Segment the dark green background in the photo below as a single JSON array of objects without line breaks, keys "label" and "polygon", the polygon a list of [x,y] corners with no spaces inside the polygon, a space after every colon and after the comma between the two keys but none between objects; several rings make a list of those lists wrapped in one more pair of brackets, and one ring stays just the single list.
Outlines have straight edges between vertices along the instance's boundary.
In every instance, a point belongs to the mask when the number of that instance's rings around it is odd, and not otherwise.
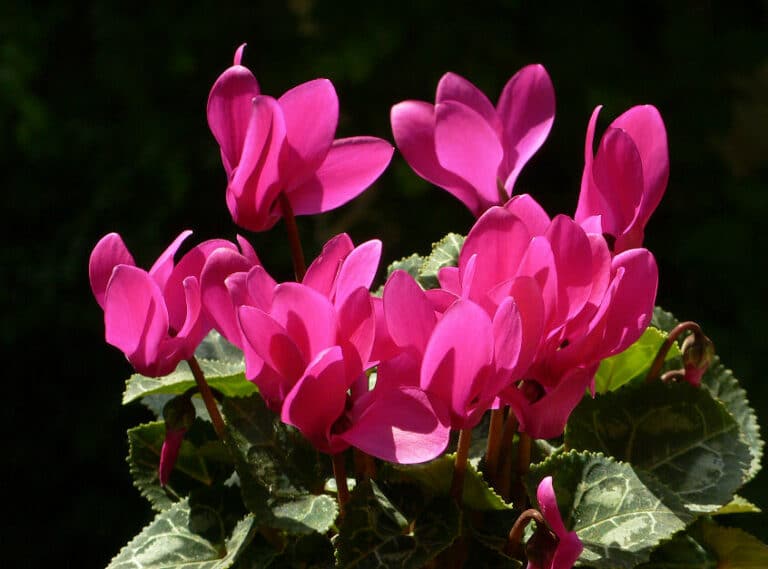
[{"label": "dark green background", "polygon": [[[6,566],[101,567],[149,520],[149,509],[131,485],[126,464],[125,428],[148,417],[141,407],[120,408],[123,381],[131,371],[121,354],[103,342],[102,314],[91,297],[87,279],[87,255],[103,233],[119,231],[141,265],[148,266],[180,230],[192,227],[198,239],[235,236],[224,202],[225,180],[216,145],[206,126],[205,104],[212,81],[228,66],[239,42],[249,42],[244,62],[255,72],[265,93],[276,95],[301,82],[320,76],[332,78],[342,103],[338,135],[371,134],[391,139],[388,117],[390,105],[408,98],[432,101],[438,78],[449,69],[470,78],[495,101],[506,80],[525,63],[543,62],[554,81],[558,111],[551,136],[520,177],[516,192],[529,191],[553,213],[574,211],[583,163],[584,130],[594,105],[605,104],[599,131],[632,104],[654,103],[664,116],[670,141],[671,175],[667,194],[648,228],[646,243],[660,263],[659,302],[682,318],[699,320],[747,388],[764,424],[768,416],[768,393],[760,365],[766,356],[765,220],[768,215],[768,10],[765,2],[598,2],[495,2],[472,8],[464,1],[363,2],[252,1],[227,4],[172,1],[148,8],[125,2],[3,3],[0,9],[0,169],[6,244],[2,245],[2,338],[5,349],[3,383],[5,510],[0,556]],[[356,241],[377,237],[384,241],[384,263],[428,246],[447,231],[466,232],[473,219],[460,202],[416,177],[399,155],[372,190],[341,210],[299,223],[312,255],[328,236],[346,229]],[[263,261],[276,277],[288,278],[290,267],[282,226],[252,238]],[[744,493],[768,508],[762,475]],[[743,525],[764,539],[768,538],[763,516],[752,516]],[[10,508],[13,496],[24,499]]]}]

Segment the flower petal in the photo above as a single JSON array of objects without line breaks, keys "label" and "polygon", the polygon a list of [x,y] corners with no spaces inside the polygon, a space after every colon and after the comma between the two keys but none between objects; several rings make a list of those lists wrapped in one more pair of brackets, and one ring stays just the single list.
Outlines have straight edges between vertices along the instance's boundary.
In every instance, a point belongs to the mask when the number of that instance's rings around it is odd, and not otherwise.
[{"label": "flower petal", "polygon": [[513,196],[503,207],[520,219],[526,226],[532,236],[543,235],[550,225],[551,221],[543,207],[528,194]]},{"label": "flower petal", "polygon": [[321,252],[310,265],[301,283],[313,288],[330,299],[335,291],[336,280],[341,264],[346,257],[354,248],[353,242],[345,232],[334,237],[324,244]]},{"label": "flower petal", "polygon": [[436,104],[448,101],[453,101],[461,103],[470,108],[483,117],[488,124],[492,126],[497,133],[501,133],[501,122],[493,105],[486,95],[472,83],[460,75],[450,72],[442,76],[438,84],[436,94]]},{"label": "flower petal", "polygon": [[542,65],[536,64],[526,66],[515,74],[504,87],[498,103],[498,112],[503,125],[504,165],[503,170],[507,177],[502,181],[508,194],[512,193],[514,184],[521,170],[547,138],[553,124],[555,111],[555,101],[554,90],[550,77]]},{"label": "flower petal", "polygon": [[371,185],[382,173],[390,162],[394,148],[385,140],[373,137],[360,136],[335,140],[323,162],[310,179],[294,189],[289,189],[287,194],[296,215],[307,215],[320,213],[332,210],[346,203],[356,197]]},{"label": "flower petal", "polygon": [[474,188],[480,200],[480,213],[491,206],[499,203],[498,175],[500,166],[504,153],[498,134],[482,115],[462,103],[449,101],[437,104],[435,111],[435,149],[440,165],[465,180]]},{"label": "flower petal", "polygon": [[393,135],[398,148],[410,166],[419,176],[451,193],[477,215],[481,212],[476,192],[469,183],[446,169],[439,163],[435,149],[435,107],[431,104],[419,101],[404,101],[392,107],[391,120]]},{"label": "flower petal", "polygon": [[285,120],[286,136],[280,157],[280,169],[283,188],[288,191],[300,185],[309,179],[324,161],[333,141],[338,121],[339,108],[337,95],[332,83],[327,79],[317,79],[299,85],[289,90],[278,99]]},{"label": "flower petal", "polygon": [[400,464],[410,464],[428,461],[440,455],[445,449],[449,441],[450,430],[447,409],[434,398],[417,388],[402,388],[398,389],[375,390],[355,404],[351,413],[357,415],[349,429],[340,434],[340,438],[359,449],[371,455],[384,460]]},{"label": "flower petal", "polygon": [[343,261],[339,270],[334,298],[334,304],[338,306],[343,303],[350,294],[359,288],[369,289],[377,272],[381,254],[382,244],[380,240],[375,239],[366,242],[355,248]]},{"label": "flower petal", "polygon": [[386,322],[390,337],[399,347],[414,350],[419,354],[423,354],[436,323],[437,319],[432,305],[420,287],[408,273],[402,270],[396,270],[390,277],[385,285],[382,297]]},{"label": "flower petal", "polygon": [[110,233],[102,238],[93,249],[89,261],[89,278],[92,290],[98,304],[104,309],[104,299],[108,283],[116,266],[121,265],[135,266],[134,260],[118,233]]},{"label": "flower petal", "polygon": [[[243,150],[243,146],[252,110],[252,99],[259,94],[259,85],[251,71],[237,63],[224,71],[214,84],[209,95],[207,106],[207,115],[209,127],[220,146],[225,169],[229,177],[232,171],[240,161]],[[237,50],[235,61],[239,61],[238,53],[241,58],[244,45]]]},{"label": "flower petal", "polygon": [[163,291],[174,267],[174,257],[184,241],[192,234],[192,230],[185,230],[176,237],[175,239],[158,258],[150,269],[148,273],[155,281]]},{"label": "flower petal", "polygon": [[153,279],[144,271],[138,268],[126,265],[118,265],[114,270],[106,291],[104,306],[106,341],[124,352],[126,356],[139,373],[146,375],[155,375],[153,367],[157,362],[159,355],[159,346],[168,335],[168,318],[161,291]]}]

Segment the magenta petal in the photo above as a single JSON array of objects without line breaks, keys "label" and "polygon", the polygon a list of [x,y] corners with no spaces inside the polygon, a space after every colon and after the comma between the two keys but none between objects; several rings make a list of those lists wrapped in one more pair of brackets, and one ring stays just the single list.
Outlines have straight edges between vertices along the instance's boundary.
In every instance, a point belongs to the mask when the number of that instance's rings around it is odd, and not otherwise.
[{"label": "magenta petal", "polygon": [[261,265],[260,259],[258,257],[255,250],[248,240],[239,234],[235,237],[240,248],[242,255],[253,265]]},{"label": "magenta petal", "polygon": [[369,454],[387,461],[402,464],[418,463],[428,461],[442,454],[448,444],[450,431],[447,410],[436,400],[417,388],[402,388],[398,389],[374,390],[362,403],[365,409],[353,408],[351,412],[357,415],[351,427],[339,435],[343,440]]},{"label": "magenta petal", "polygon": [[520,263],[528,247],[530,235],[524,223],[510,212],[502,208],[492,208],[480,217],[467,236],[459,256],[460,272],[473,254],[477,254],[473,284],[478,293],[470,296],[475,300],[480,301],[480,295],[484,295],[496,285],[513,277],[517,272]]},{"label": "magenta petal", "polygon": [[589,217],[597,215],[605,209],[602,196],[598,192],[593,179],[594,145],[594,136],[597,120],[603,106],[597,106],[593,111],[589,121],[586,134],[584,151],[585,155],[585,163],[581,183],[581,187],[576,210],[574,218],[577,222],[581,223]]},{"label": "magenta petal", "polygon": [[161,486],[166,486],[170,477],[172,471],[178,457],[185,433],[187,429],[181,429],[173,430],[166,428],[165,438],[161,448],[160,458],[158,470],[158,477]]},{"label": "magenta petal", "polygon": [[486,313],[476,303],[461,299],[454,303],[435,327],[425,350],[420,377],[420,384],[423,389],[435,395],[449,405],[453,414],[451,427],[463,429],[474,396],[480,393],[483,381],[492,361],[493,351],[493,339],[491,322]]},{"label": "magenta petal", "polygon": [[286,137],[280,158],[280,169],[283,188],[289,191],[305,182],[322,164],[332,144],[338,121],[338,98],[332,83],[327,79],[316,79],[294,87],[277,99],[285,118]]},{"label": "magenta petal", "polygon": [[480,198],[482,210],[499,203],[498,172],[504,153],[498,134],[486,120],[474,110],[464,104],[452,101],[446,101],[436,105],[435,148],[439,163],[446,169],[467,181],[475,190]]},{"label": "magenta petal", "polygon": [[583,550],[583,545],[576,532],[569,532],[561,536],[555,552],[552,559],[552,569],[572,569],[574,565],[580,556]]},{"label": "magenta petal", "polygon": [[275,289],[270,316],[284,328],[303,356],[305,361],[310,361],[322,350],[336,343],[337,331],[336,314],[329,300],[324,296],[308,286],[291,282],[279,284]]},{"label": "magenta petal", "polygon": [[270,228],[279,217],[271,211],[274,202],[280,190],[279,156],[285,137],[285,124],[281,108],[273,98],[259,95],[253,99],[252,109],[240,160],[231,177],[227,190],[227,204],[236,223],[241,226],[256,231],[260,231]]},{"label": "magenta petal", "polygon": [[168,246],[158,258],[148,272],[148,273],[163,291],[174,268],[174,257],[184,241],[192,234],[192,230],[185,230],[177,236],[173,242]]},{"label": "magenta petal", "polygon": [[420,287],[408,273],[402,270],[397,270],[390,277],[385,285],[383,295],[384,313],[388,330],[391,338],[399,347],[414,349],[418,354],[423,354],[437,320],[433,307]]},{"label": "magenta petal", "polygon": [[435,107],[431,104],[419,101],[404,101],[392,107],[391,120],[393,135],[399,150],[413,170],[424,179],[448,191],[467,206],[476,216],[482,212],[475,191],[468,182],[444,168],[439,162],[435,150]]},{"label": "magenta petal", "polygon": [[284,384],[280,391],[284,395],[303,374],[306,363],[301,353],[294,342],[288,335],[283,327],[267,314],[256,308],[248,306],[243,306],[238,309],[238,317],[244,339],[243,349],[246,360],[246,369],[247,377],[259,384],[260,378],[254,375],[253,370],[260,372],[264,362],[280,376]]},{"label": "magenta petal", "polygon": [[235,310],[235,305],[225,282],[230,277],[235,273],[244,273],[250,269],[251,263],[242,255],[231,249],[221,248],[213,253],[206,261],[204,268],[201,274],[201,291],[202,301],[207,315],[213,323],[214,327],[228,340],[236,346],[241,347],[240,331]]},{"label": "magenta petal", "polygon": [[666,130],[660,114],[656,108],[650,105],[634,106],[618,117],[610,126],[624,130],[630,136],[638,150],[642,164],[644,187],[641,211],[638,215],[640,223],[644,225],[659,203],[666,188],[669,175],[669,160]]},{"label": "magenta petal", "polygon": [[[257,265],[251,268],[246,277],[245,281],[248,303],[267,312],[271,311],[272,302],[275,288],[277,283],[267,272],[262,266]],[[233,300],[236,304],[246,304],[237,302],[237,298],[233,293]]]},{"label": "magenta petal", "polygon": [[340,268],[337,280],[334,303],[337,307],[354,291],[359,288],[369,289],[377,272],[381,254],[382,244],[380,240],[374,239],[357,246],[344,260]]},{"label": "magenta petal", "polygon": [[348,370],[348,377],[353,378],[361,373],[368,362],[372,351],[376,329],[376,325],[373,305],[369,291],[365,288],[359,287],[349,294],[342,305],[337,308],[338,334],[343,348],[351,347],[354,351],[355,359],[348,354],[346,348],[344,355]]},{"label": "magenta petal", "polygon": [[470,108],[483,117],[488,124],[492,126],[495,131],[501,133],[501,122],[493,105],[486,95],[472,83],[458,74],[448,72],[442,76],[438,84],[436,94],[436,104],[448,101],[453,101],[461,103]]},{"label": "magenta petal", "polygon": [[[220,146],[225,168],[229,176],[240,160],[252,109],[252,99],[259,94],[259,87],[255,77],[248,69],[238,64],[227,69],[215,82],[209,95],[207,106],[207,115],[209,127]],[[241,57],[243,45],[237,52]]]},{"label": "magenta petal", "polygon": [[285,399],[281,413],[281,419],[286,423],[297,427],[320,451],[329,452],[336,449],[330,449],[330,429],[341,416],[344,411],[347,389],[344,362],[341,347],[333,346],[320,352],[308,366],[304,375],[293,387]]},{"label": "magenta petal", "polygon": [[554,89],[550,78],[543,66],[537,64],[526,66],[515,74],[504,87],[498,103],[498,111],[503,127],[503,140],[505,155],[505,170],[506,178],[502,181],[509,195],[522,168],[542,145],[550,132],[554,120],[555,108]]},{"label": "magenta petal", "polygon": [[520,219],[526,226],[532,236],[543,235],[549,227],[551,221],[545,210],[528,194],[513,196],[503,207]]},{"label": "magenta petal", "polygon": [[345,232],[335,236],[325,243],[320,254],[311,264],[307,270],[301,283],[313,288],[328,298],[332,298],[337,277],[341,264],[346,257],[354,248],[353,242]]},{"label": "magenta petal", "polygon": [[516,369],[523,345],[523,325],[520,313],[514,298],[508,297],[500,305],[493,318],[494,354],[494,360],[496,367],[510,372]]},{"label": "magenta petal", "polygon": [[160,289],[151,277],[143,270],[127,265],[120,265],[115,268],[106,291],[104,309],[106,336],[107,342],[123,351],[136,370],[146,375],[154,375],[152,367],[158,359],[158,348],[168,333],[168,320],[166,309]]},{"label": "magenta petal", "polygon": [[322,164],[308,181],[295,189],[289,189],[288,196],[295,213],[299,215],[315,214],[335,209],[356,197],[371,185],[382,173],[390,162],[394,148],[385,140],[373,137],[360,136],[335,140]]},{"label": "magenta petal", "polygon": [[135,266],[134,260],[125,245],[121,237],[116,233],[110,233],[102,238],[93,249],[89,261],[89,277],[92,290],[98,304],[104,309],[104,298],[108,283],[116,266],[121,264]]},{"label": "magenta petal", "polygon": [[561,295],[567,307],[566,319],[571,319],[580,312],[590,297],[595,273],[592,264],[592,248],[589,239],[583,229],[570,218],[564,215],[557,215],[545,234],[551,244],[557,268],[559,286],[561,290]]},{"label": "magenta petal", "polygon": [[200,319],[202,308],[200,285],[198,279],[193,276],[189,276],[183,282],[183,286],[185,294],[186,314],[186,318],[182,327],[175,336],[186,341],[187,346],[183,357],[187,358],[193,355],[198,343],[210,329],[210,325],[206,330]]},{"label": "magenta petal", "polygon": [[554,533],[559,537],[568,532],[564,525],[562,519],[557,503],[552,482],[552,476],[547,476],[539,484],[537,490],[537,499],[541,513]]}]

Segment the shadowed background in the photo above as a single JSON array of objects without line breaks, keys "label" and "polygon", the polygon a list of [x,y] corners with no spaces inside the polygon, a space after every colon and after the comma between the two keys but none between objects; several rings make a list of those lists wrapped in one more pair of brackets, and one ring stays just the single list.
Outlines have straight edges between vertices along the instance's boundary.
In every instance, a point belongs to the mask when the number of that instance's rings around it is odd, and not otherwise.
[{"label": "shadowed background", "polygon": [[[660,109],[670,137],[671,175],[666,196],[647,228],[646,244],[660,261],[659,303],[682,319],[698,320],[747,389],[763,425],[768,419],[768,389],[761,375],[767,320],[763,223],[768,210],[768,5],[762,1],[647,3],[624,8],[613,3],[492,2],[469,13],[464,1],[385,2],[248,1],[222,7],[194,2],[169,1],[149,8],[117,2],[48,3],[33,7],[11,2],[0,5],[0,166],[6,239],[2,249],[2,341],[6,349],[3,406],[7,493],[29,492],[31,499],[6,514],[1,558],[12,566],[101,567],[151,518],[150,509],[129,482],[125,429],[150,417],[141,406],[120,407],[123,381],[132,371],[120,353],[103,342],[102,313],[90,295],[86,260],[96,241],[107,232],[119,231],[140,266],[147,267],[183,228],[195,229],[194,241],[236,235],[224,202],[225,178],[217,147],[206,125],[205,104],[212,82],[231,62],[235,47],[247,41],[244,63],[255,72],[263,93],[278,96],[293,85],[318,77],[330,77],[339,92],[341,115],[337,136],[376,135],[392,140],[388,117],[390,106],[407,98],[433,101],[438,78],[449,69],[467,77],[496,101],[506,80],[523,65],[539,61],[548,69],[556,89],[557,113],[550,139],[522,172],[515,192],[531,192],[551,213],[574,213],[581,174],[586,124],[594,105],[605,104],[597,132],[630,106],[650,102]],[[332,234],[347,230],[356,242],[378,237],[384,241],[384,265],[414,251],[424,252],[447,231],[466,233],[473,220],[460,201],[416,177],[397,153],[390,167],[370,191],[332,214],[299,220],[309,259]],[[282,223],[266,234],[248,235],[268,269],[276,278],[289,278],[291,266]],[[742,493],[767,508],[764,473]],[[737,522],[763,539],[768,538],[764,515]]]}]

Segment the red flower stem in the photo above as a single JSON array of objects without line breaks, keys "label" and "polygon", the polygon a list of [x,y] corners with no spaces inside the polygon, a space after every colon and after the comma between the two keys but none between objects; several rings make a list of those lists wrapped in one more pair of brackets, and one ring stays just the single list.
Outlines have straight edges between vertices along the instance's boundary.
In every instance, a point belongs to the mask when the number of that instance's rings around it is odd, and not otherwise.
[{"label": "red flower stem", "polygon": [[497,490],[502,498],[506,501],[509,501],[511,483],[512,465],[512,451],[514,436],[517,430],[518,423],[513,411],[509,409],[508,416],[503,429],[501,444],[500,456],[497,476],[498,482],[498,486]]},{"label": "red flower stem", "polygon": [[530,468],[532,439],[527,433],[520,432],[518,440],[518,451],[515,472],[516,470],[515,487],[513,502],[517,506],[524,509],[527,505],[527,493],[525,487],[524,478],[528,473]]},{"label": "red flower stem", "polygon": [[669,332],[668,336],[660,348],[646,377],[646,382],[649,383],[659,378],[659,375],[664,364],[667,353],[680,335],[686,331],[690,331],[699,338],[705,338],[703,332],[698,324],[692,321],[687,321],[679,324]]},{"label": "red flower stem", "polygon": [[217,435],[223,442],[226,442],[226,426],[217,406],[214,396],[195,357],[194,356],[186,360],[191,370],[198,389],[212,422]]},{"label": "red flower stem", "polygon": [[297,225],[295,217],[290,203],[285,193],[281,192],[279,196],[279,201],[282,214],[286,226],[293,264],[296,281],[301,282],[306,272],[306,265]]},{"label": "red flower stem", "polygon": [[358,477],[364,479],[370,479],[375,477],[376,467],[372,457],[368,454],[354,447],[353,453],[355,468],[355,472]]},{"label": "red flower stem", "polygon": [[485,470],[492,485],[496,486],[498,477],[498,469],[502,438],[502,434],[504,425],[504,408],[502,408],[492,410],[490,416],[490,421],[485,459]]},{"label": "red flower stem", "polygon": [[511,557],[521,559],[523,556],[522,539],[525,529],[533,519],[538,524],[545,524],[543,516],[538,510],[533,509],[529,509],[524,511],[516,521],[509,533],[507,543],[504,549],[504,553]]},{"label": "red flower stem", "polygon": [[450,493],[458,505],[462,505],[464,483],[467,463],[472,434],[471,429],[460,429],[457,451],[451,488]]},{"label": "red flower stem", "polygon": [[346,505],[350,498],[346,475],[346,469],[344,453],[340,452],[331,456],[332,460],[333,472],[336,483],[337,491],[337,499],[339,507],[339,514],[342,519],[345,514]]}]

